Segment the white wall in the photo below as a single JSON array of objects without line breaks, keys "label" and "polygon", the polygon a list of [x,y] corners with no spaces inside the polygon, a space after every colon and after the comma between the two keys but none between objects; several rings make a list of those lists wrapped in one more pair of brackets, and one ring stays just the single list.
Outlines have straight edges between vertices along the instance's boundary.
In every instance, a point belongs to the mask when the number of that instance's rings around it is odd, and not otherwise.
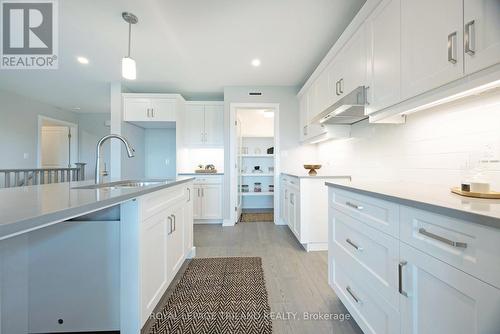
[{"label": "white wall", "polygon": [[145,154],[145,176],[148,178],[170,178],[176,176],[176,129],[145,129],[145,144],[144,148]]},{"label": "white wall", "polygon": [[[494,153],[494,159],[500,159],[500,91],[485,95],[409,115],[405,125],[390,125],[360,124],[354,125],[351,139],[323,143],[318,145],[318,159],[324,165],[319,174],[350,174],[356,179],[377,179],[398,182],[415,182],[450,186],[459,184],[463,174],[461,169],[469,159],[479,161],[488,145]],[[500,164],[492,164],[491,180],[495,182],[495,189],[500,189]]]},{"label": "white wall", "polygon": [[199,164],[204,165],[213,164],[216,168],[219,173],[224,173],[224,148],[180,148],[178,156],[178,167],[179,173],[193,173]]},{"label": "white wall", "polygon": [[16,94],[0,91],[0,168],[33,168],[37,167],[37,141],[38,115],[42,115],[60,120],[74,123],[78,123],[76,114],[72,112],[59,109],[53,106],[26,98]]},{"label": "white wall", "polygon": [[[87,163],[86,168],[86,179],[94,179],[95,174],[96,150],[96,145],[99,139],[110,133],[110,127],[105,125],[110,119],[110,113],[80,113],[76,116],[78,117],[79,133],[79,152],[80,158],[79,160]],[[110,166],[110,147],[109,143],[105,143],[102,149],[102,168],[106,163],[106,167],[109,172]]]}]

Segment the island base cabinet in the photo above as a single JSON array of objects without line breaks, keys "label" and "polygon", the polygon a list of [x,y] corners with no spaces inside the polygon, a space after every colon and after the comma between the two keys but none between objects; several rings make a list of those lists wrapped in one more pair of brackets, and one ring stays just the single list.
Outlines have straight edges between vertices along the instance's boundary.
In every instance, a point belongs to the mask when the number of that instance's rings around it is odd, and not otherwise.
[{"label": "island base cabinet", "polygon": [[500,334],[500,290],[469,275],[408,245],[400,243],[401,287],[400,305],[401,309],[401,334],[442,334],[446,333],[461,334]]}]

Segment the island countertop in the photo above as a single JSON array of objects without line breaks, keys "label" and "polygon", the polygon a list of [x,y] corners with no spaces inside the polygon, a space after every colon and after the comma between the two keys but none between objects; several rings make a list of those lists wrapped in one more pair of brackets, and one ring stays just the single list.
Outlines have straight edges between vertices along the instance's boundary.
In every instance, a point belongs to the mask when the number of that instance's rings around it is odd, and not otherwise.
[{"label": "island countertop", "polygon": [[167,182],[144,187],[130,188],[96,189],[76,189],[74,188],[93,184],[93,180],[89,181],[69,182],[32,186],[0,189],[0,240],[59,222],[77,217],[92,212],[107,208],[146,194],[177,185],[195,179],[191,177],[178,177]]},{"label": "island countertop", "polygon": [[417,208],[463,220],[493,227],[500,228],[500,200],[472,198],[460,196],[451,192],[450,187],[445,186],[403,182],[388,182],[367,180],[343,181],[325,181],[326,185],[332,187],[350,191],[394,202],[400,204]]}]

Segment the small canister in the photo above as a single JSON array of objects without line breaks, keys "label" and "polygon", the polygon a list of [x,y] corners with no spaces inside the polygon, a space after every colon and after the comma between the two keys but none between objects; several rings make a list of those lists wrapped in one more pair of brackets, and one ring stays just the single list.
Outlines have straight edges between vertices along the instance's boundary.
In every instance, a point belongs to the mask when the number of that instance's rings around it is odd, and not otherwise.
[{"label": "small canister", "polygon": [[249,185],[247,185],[243,184],[242,186],[241,184],[241,192],[246,193],[250,192],[249,191]]},{"label": "small canister", "polygon": [[254,185],[254,192],[262,192],[262,184],[259,182],[255,182]]}]

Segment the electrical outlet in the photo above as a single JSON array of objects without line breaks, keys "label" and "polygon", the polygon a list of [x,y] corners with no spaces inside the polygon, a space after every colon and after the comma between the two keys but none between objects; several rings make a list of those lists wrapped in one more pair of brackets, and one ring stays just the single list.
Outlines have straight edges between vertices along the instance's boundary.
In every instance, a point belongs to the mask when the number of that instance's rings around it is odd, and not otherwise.
[{"label": "electrical outlet", "polygon": [[25,160],[28,159],[29,159],[29,153],[25,153],[24,152],[23,157]]}]

